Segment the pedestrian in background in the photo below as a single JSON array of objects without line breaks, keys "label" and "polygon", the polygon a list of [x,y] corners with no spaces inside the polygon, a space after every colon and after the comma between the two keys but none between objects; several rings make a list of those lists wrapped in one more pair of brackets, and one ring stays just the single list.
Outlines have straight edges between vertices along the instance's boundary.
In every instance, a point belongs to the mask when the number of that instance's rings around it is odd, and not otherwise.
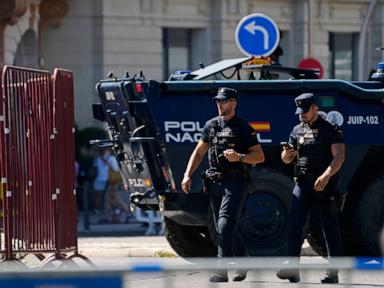
[{"label": "pedestrian in background", "polygon": [[[100,150],[94,160],[93,165],[96,169],[96,176],[93,182],[93,209],[96,214],[101,214],[101,210],[103,209],[103,200],[104,200],[109,178],[109,172],[110,166],[115,166],[116,159],[113,157],[108,149]],[[116,165],[117,167],[117,162]]]},{"label": "pedestrian in background", "polygon": [[[220,265],[222,257],[246,256],[245,248],[239,243],[235,243],[237,226],[241,215],[245,199],[249,191],[251,165],[264,162],[264,153],[257,139],[256,133],[248,123],[236,115],[237,99],[237,91],[232,88],[219,88],[218,94],[214,97],[219,115],[210,120],[205,124],[202,136],[191,155],[181,185],[185,193],[189,193],[192,183],[191,176],[200,164],[204,156],[208,151],[209,169],[204,173],[205,185],[209,196],[218,238],[218,256]],[[226,270],[217,270],[210,278],[210,282],[228,282],[228,275]],[[233,281],[241,281],[245,279],[247,271],[237,270],[233,277]],[[238,250],[234,252],[235,246]]]},{"label": "pedestrian in background", "polygon": [[130,215],[130,211],[128,206],[120,196],[120,191],[122,182],[122,178],[120,172],[117,160],[115,156],[111,154],[108,158],[106,162],[109,168],[108,173],[108,185],[106,190],[105,199],[105,204],[103,214],[103,218],[98,223],[115,223],[128,222]]},{"label": "pedestrian in background", "polygon": [[[333,125],[318,115],[318,107],[313,93],[304,93],[295,98],[297,108],[295,113],[300,115],[301,123],[295,126],[290,135],[288,144],[283,146],[281,157],[283,162],[287,164],[295,162],[295,183],[288,218],[288,257],[300,257],[301,247],[303,243],[303,229],[310,211],[314,207],[319,213],[324,237],[329,257],[343,256],[339,219],[339,195],[337,190],[338,174],[345,157],[345,147],[341,129]],[[287,279],[291,282],[300,282],[299,269],[281,269],[276,275],[281,279]],[[328,270],[325,276],[321,279],[321,283],[338,283],[338,270]]]}]

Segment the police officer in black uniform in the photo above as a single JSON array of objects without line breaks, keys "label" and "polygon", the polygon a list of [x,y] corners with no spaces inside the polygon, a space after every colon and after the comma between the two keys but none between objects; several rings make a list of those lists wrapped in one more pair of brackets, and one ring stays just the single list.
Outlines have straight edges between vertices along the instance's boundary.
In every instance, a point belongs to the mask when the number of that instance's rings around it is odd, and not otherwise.
[{"label": "police officer in black uniform", "polygon": [[[236,115],[237,97],[237,91],[232,88],[219,88],[218,94],[214,98],[217,105],[219,116],[213,118],[206,123],[203,130],[203,134],[190,157],[182,182],[182,190],[187,193],[191,186],[191,175],[198,167],[208,150],[209,169],[204,174],[207,190],[210,200],[216,228],[218,235],[218,254],[219,260],[224,257],[245,256],[245,249],[242,247],[235,252],[234,247],[239,248],[241,244],[235,242],[237,226],[248,190],[250,179],[250,166],[264,161],[264,153],[257,139],[256,133],[248,123]],[[228,282],[227,271],[218,269],[210,278],[210,282]],[[243,281],[246,277],[246,271],[240,270],[234,273],[233,281]]]},{"label": "police officer in black uniform", "polygon": [[[313,207],[318,210],[329,257],[342,256],[342,247],[338,214],[338,195],[336,187],[337,173],[341,167],[345,156],[345,148],[341,130],[318,115],[318,107],[313,93],[304,93],[294,99],[297,107],[296,114],[300,115],[301,123],[295,126],[290,135],[288,145],[284,145],[281,157],[285,164],[295,162],[295,180],[296,184],[293,191],[288,222],[288,256],[299,257],[303,240],[302,233],[308,214]],[[282,279],[288,279],[291,283],[300,281],[299,271],[292,269],[283,269],[277,272],[277,276]],[[321,283],[338,283],[338,270],[328,270],[325,276],[321,279]]]}]

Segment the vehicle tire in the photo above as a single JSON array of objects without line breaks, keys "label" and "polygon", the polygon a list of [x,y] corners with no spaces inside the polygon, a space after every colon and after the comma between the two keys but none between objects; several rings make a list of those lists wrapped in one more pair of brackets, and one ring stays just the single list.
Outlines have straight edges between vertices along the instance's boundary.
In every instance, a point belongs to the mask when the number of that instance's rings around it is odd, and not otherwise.
[{"label": "vehicle tire", "polygon": [[182,257],[213,257],[217,255],[217,249],[213,243],[210,237],[209,232],[207,227],[203,226],[189,226],[181,225],[170,219],[166,217],[164,218],[165,226],[165,236],[168,242],[178,255]]},{"label": "vehicle tire", "polygon": [[252,180],[250,192],[245,202],[244,210],[239,223],[239,235],[250,256],[281,256],[286,255],[287,245],[287,230],[288,208],[294,185],[293,181],[285,175],[277,171],[264,168],[262,169],[253,169],[251,174]]},{"label": "vehicle tire", "polygon": [[320,256],[327,256],[327,252],[326,245],[322,232],[322,230],[321,225],[309,225],[308,229],[307,240],[313,250]]},{"label": "vehicle tire", "polygon": [[[379,241],[380,233],[383,233],[384,225],[384,177],[383,175],[370,183],[361,195],[357,204],[356,216],[355,220],[357,231],[361,240],[364,255],[367,256],[373,255],[377,256],[381,255],[380,250],[380,245]],[[381,247],[383,250],[384,253],[384,247]]]},{"label": "vehicle tire", "polygon": [[[358,239],[356,237],[351,231],[347,225],[350,219],[350,214],[343,211],[340,215],[340,226],[343,245],[343,250],[344,256],[359,256],[363,255],[359,243]],[[320,256],[326,257],[327,253],[326,244],[323,235],[321,225],[318,221],[317,223],[310,223],[308,227],[308,231],[307,238],[308,242],[314,251]],[[347,217],[349,219],[343,219]]]}]

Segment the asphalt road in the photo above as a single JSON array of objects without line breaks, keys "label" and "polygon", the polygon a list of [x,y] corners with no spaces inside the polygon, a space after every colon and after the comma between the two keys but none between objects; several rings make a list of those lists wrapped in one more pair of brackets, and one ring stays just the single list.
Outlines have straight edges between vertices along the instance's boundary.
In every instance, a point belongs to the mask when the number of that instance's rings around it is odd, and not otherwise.
[{"label": "asphalt road", "polygon": [[[198,265],[176,256],[166,241],[162,236],[141,237],[129,237],[79,238],[79,249],[100,269],[120,271],[123,275],[123,287],[155,288],[160,287],[174,288],[197,287],[336,287],[332,285],[321,284],[320,279],[324,273],[324,269],[306,270],[301,270],[302,282],[295,284],[278,279],[275,275],[276,269],[256,269],[249,272],[247,279],[242,282],[233,282],[213,284],[208,281],[211,271]],[[340,274],[340,286],[345,287],[384,287],[384,271],[342,270]],[[307,264],[325,264],[326,262],[322,257],[306,256],[301,258],[301,262]],[[134,272],[135,267],[161,267],[163,271],[153,272]],[[260,259],[254,261],[259,263]]]},{"label": "asphalt road", "polygon": [[[242,282],[233,282],[214,284],[210,283],[208,279],[216,261],[212,258],[210,262],[192,262],[176,256],[166,241],[163,236],[107,237],[79,237],[79,252],[91,261],[92,265],[78,257],[73,259],[77,266],[60,266],[59,260],[55,269],[39,271],[39,262],[36,257],[27,257],[23,260],[31,269],[16,275],[13,270],[5,273],[0,273],[0,288],[7,287],[13,288],[22,287],[57,287],[64,288],[90,287],[97,288],[101,287],[116,288],[184,288],[209,287],[335,287],[335,285],[319,284],[325,268],[319,266],[327,263],[322,257],[308,256],[301,257],[301,262],[305,264],[305,268],[301,272],[301,282],[296,284],[278,279],[275,275],[277,268],[269,262],[274,261],[281,266],[282,261],[271,258],[265,259],[246,259],[245,263],[254,269],[249,271],[247,279]],[[384,287],[384,275],[383,270],[340,270],[340,287]],[[115,281],[106,280],[105,275],[110,275]],[[80,279],[70,282],[73,277]],[[37,285],[31,285],[34,280]],[[7,282],[7,278],[12,280]],[[59,281],[68,281],[64,283]]]},{"label": "asphalt road", "polygon": [[[123,287],[130,287],[149,288],[158,287],[176,288],[197,287],[298,287],[335,287],[335,285],[326,285],[319,282],[323,274],[323,270],[301,270],[301,282],[296,284],[278,279],[275,275],[276,270],[253,270],[249,272],[247,279],[242,282],[232,282],[231,280],[227,283],[209,283],[210,272],[199,268],[181,258],[154,258],[116,257],[108,259],[104,257],[91,257],[91,260],[99,267],[109,270],[109,269],[123,271]],[[340,286],[345,287],[384,287],[384,273],[381,271],[360,271],[342,270],[340,273]],[[138,266],[160,266],[164,268],[164,271],[154,272],[133,272],[130,268]],[[302,262],[309,264],[323,263],[325,261],[320,257],[302,257]],[[229,276],[231,277],[231,270]]]}]

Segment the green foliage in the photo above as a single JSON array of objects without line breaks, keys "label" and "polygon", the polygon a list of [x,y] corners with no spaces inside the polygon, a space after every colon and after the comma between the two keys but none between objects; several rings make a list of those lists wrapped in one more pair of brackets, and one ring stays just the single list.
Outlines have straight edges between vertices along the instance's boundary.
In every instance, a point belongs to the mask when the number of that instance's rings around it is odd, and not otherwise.
[{"label": "green foliage", "polygon": [[76,158],[83,167],[91,167],[95,153],[95,148],[90,144],[90,140],[101,139],[106,139],[107,135],[104,129],[99,128],[95,127],[88,127],[81,130],[76,130],[75,136],[76,146]]},{"label": "green foliage", "polygon": [[103,139],[107,138],[107,134],[106,134],[105,130],[97,127],[88,127],[76,132],[76,136],[75,134],[76,140],[76,146],[85,147],[90,148],[91,145],[89,143],[90,140],[99,139]]}]

